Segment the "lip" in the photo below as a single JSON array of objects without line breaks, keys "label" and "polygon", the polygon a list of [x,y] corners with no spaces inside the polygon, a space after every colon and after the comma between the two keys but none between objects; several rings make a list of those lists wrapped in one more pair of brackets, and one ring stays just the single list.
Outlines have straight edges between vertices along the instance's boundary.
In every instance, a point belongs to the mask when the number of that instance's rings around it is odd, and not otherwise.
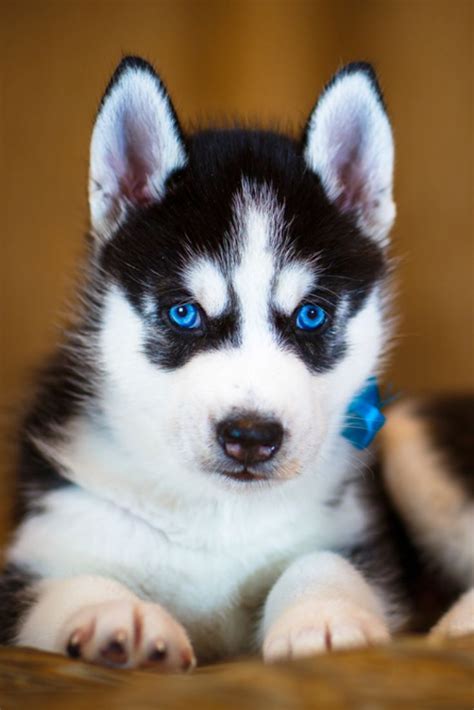
[{"label": "lip", "polygon": [[245,468],[244,470],[236,472],[225,471],[223,472],[226,477],[232,480],[243,482],[256,482],[267,481],[269,480],[267,476],[263,476],[249,471]]}]

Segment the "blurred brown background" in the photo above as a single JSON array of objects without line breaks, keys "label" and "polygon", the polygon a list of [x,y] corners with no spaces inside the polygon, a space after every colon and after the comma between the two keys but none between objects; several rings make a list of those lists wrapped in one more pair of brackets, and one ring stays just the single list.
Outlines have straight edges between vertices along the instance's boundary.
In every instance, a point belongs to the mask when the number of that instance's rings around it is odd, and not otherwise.
[{"label": "blurred brown background", "polygon": [[469,0],[304,1],[300,0],[170,0],[147,2],[140,0],[62,0],[56,3],[45,0],[2,2],[1,7],[2,104],[1,191],[3,227],[1,234],[1,388],[4,419],[25,387],[25,373],[54,343],[59,314],[73,283],[74,269],[87,225],[86,181],[89,137],[96,106],[111,72],[123,53],[138,53],[155,63],[165,80],[184,124],[210,117],[260,117],[265,123],[279,118],[283,126],[298,127],[304,122],[323,84],[342,63],[356,59],[372,60],[378,70],[393,122],[397,149],[396,190],[398,217],[394,234],[394,254],[399,258],[400,312],[399,342],[387,378],[405,392],[442,389],[462,389],[473,386],[472,186],[472,25],[473,3]]}]

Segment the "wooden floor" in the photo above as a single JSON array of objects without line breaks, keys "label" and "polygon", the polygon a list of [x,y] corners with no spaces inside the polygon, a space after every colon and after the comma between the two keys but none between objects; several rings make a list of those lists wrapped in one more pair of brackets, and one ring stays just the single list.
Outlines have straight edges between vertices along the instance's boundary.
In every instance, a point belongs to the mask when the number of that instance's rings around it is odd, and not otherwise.
[{"label": "wooden floor", "polygon": [[162,676],[150,673],[110,670],[92,666],[58,656],[21,649],[0,649],[0,710],[74,710],[78,709],[97,710],[156,708],[176,708],[180,710],[246,710],[250,708],[284,710],[307,708],[370,710],[474,710],[474,636],[439,645],[433,645],[419,639],[400,640],[384,648],[330,654],[299,662],[275,666],[264,666],[257,660],[241,661],[200,669],[187,676]]}]

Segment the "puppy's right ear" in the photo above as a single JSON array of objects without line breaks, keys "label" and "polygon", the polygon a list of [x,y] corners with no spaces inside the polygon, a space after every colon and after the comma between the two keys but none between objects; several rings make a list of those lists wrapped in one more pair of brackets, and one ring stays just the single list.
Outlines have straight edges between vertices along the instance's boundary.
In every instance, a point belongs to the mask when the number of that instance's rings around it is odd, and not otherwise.
[{"label": "puppy's right ear", "polygon": [[186,152],[182,135],[173,107],[164,86],[150,64],[136,57],[127,57],[119,65],[112,78],[101,103],[92,136],[90,156],[89,189],[89,198],[92,232],[100,238],[105,239],[111,236],[124,219],[128,211],[160,200],[163,195],[165,183],[170,174],[186,164]]}]

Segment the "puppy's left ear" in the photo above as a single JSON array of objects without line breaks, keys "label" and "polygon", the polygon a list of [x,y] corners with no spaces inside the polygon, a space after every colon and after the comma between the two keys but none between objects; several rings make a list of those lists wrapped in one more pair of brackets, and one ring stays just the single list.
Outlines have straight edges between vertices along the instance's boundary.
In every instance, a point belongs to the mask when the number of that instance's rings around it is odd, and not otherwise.
[{"label": "puppy's left ear", "polygon": [[381,92],[374,71],[369,64],[355,63],[347,66],[336,74],[323,93],[309,119],[304,138],[304,154],[307,164],[320,178],[327,196],[342,212],[350,214],[363,232],[384,246],[395,217],[395,207],[392,196],[394,150],[392,133]]},{"label": "puppy's left ear", "polygon": [[110,237],[121,223],[129,211],[158,201],[163,197],[166,181],[172,172],[184,166],[187,160],[182,133],[173,107],[164,86],[151,65],[138,57],[127,57],[120,63],[111,80],[101,103],[92,135],[90,154],[89,197],[92,230],[95,235],[103,239]]}]

